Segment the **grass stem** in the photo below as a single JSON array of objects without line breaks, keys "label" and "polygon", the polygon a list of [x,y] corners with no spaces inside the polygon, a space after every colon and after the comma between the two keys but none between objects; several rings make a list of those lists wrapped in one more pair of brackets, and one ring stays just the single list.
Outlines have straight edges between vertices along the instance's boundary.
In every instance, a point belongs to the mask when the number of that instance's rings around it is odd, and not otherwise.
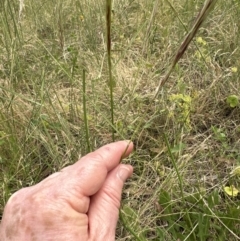
[{"label": "grass stem", "polygon": [[91,152],[91,149],[89,137],[89,128],[87,116],[87,112],[86,99],[86,76],[85,72],[87,71],[83,70],[83,105],[84,119],[85,131],[87,147],[87,151],[88,153]]},{"label": "grass stem", "polygon": [[110,96],[111,115],[112,131],[112,141],[115,141],[115,137],[114,132],[115,134],[114,121],[114,108],[113,91],[114,85],[112,76],[112,72],[111,53],[111,11],[112,1],[110,0],[106,0],[106,17],[107,35],[107,50],[108,68],[109,78]]},{"label": "grass stem", "polygon": [[[170,158],[172,162],[172,164],[176,172],[179,182],[180,193],[181,193],[183,203],[185,204],[184,206],[186,207],[186,203],[184,195],[183,187],[183,183],[182,178],[180,174],[177,166],[176,161],[172,153],[168,139],[165,133],[164,134],[164,140],[167,146],[167,148]],[[189,224],[191,228],[192,231],[194,228],[193,224],[189,215],[188,210],[186,210],[186,216]],[[193,236],[194,240],[197,240],[195,233],[193,231]]]},{"label": "grass stem", "polygon": [[195,21],[193,26],[186,36],[185,37],[180,47],[179,47],[171,65],[167,73],[164,77],[160,82],[155,95],[154,98],[155,99],[158,95],[159,92],[161,88],[167,81],[176,65],[183,55],[187,49],[192,40],[196,34],[198,30],[209,14],[210,12],[214,7],[217,1],[218,0],[206,0]]}]

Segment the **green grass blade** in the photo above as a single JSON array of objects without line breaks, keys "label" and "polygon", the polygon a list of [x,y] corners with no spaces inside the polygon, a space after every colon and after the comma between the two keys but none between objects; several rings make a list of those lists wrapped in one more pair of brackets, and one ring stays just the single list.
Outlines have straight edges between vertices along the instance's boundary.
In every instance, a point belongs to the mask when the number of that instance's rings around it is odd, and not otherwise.
[{"label": "green grass blade", "polygon": [[[183,186],[183,181],[178,169],[175,158],[174,157],[172,153],[168,139],[165,133],[164,134],[164,140],[166,144],[169,155],[172,162],[172,164],[175,170],[179,181],[179,185],[180,191],[182,197],[181,197],[185,205],[187,207],[184,195]],[[193,225],[193,224],[189,215],[188,211],[186,209],[186,214],[187,220],[191,228],[191,230],[193,230],[196,228]],[[196,238],[196,236],[194,232],[192,233],[194,240],[198,240]]]},{"label": "green grass blade", "polygon": [[87,71],[83,70],[83,105],[84,119],[85,131],[87,147],[87,151],[88,153],[91,152],[91,149],[89,137],[89,128],[87,116],[87,112],[86,99],[86,77],[85,72]]}]

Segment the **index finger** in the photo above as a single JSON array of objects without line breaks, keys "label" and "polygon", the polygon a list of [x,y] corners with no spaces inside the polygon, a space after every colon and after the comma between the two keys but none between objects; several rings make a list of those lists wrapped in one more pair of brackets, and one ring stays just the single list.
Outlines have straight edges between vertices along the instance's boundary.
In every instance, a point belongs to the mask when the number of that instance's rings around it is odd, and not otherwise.
[{"label": "index finger", "polygon": [[80,159],[79,162],[75,163],[77,165],[86,160],[89,160],[90,164],[101,160],[102,164],[104,164],[108,170],[109,171],[110,171],[117,166],[122,159],[126,157],[132,152],[133,148],[133,143],[130,141],[117,141],[119,142],[114,142],[103,146],[98,149],[95,151],[88,154]]},{"label": "index finger", "polygon": [[96,193],[101,187],[105,180],[107,176],[108,172],[115,168],[119,163],[121,159],[126,157],[132,152],[133,148],[133,143],[130,141],[119,141],[104,146],[93,152],[88,154],[81,159],[66,170],[71,176],[71,178],[75,183],[78,187],[79,191],[86,196],[90,196]]}]

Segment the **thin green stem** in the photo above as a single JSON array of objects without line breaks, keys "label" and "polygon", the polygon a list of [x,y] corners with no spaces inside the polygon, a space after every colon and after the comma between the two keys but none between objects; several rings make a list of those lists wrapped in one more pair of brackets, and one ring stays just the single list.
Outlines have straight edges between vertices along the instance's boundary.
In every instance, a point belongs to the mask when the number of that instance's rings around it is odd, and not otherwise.
[{"label": "thin green stem", "polygon": [[85,70],[83,70],[83,107],[84,117],[85,131],[87,147],[87,151],[88,153],[91,152],[91,148],[89,138],[89,128],[87,116],[86,98],[86,79]]},{"label": "thin green stem", "polygon": [[135,240],[140,241],[144,241],[140,238],[139,238],[132,228],[128,225],[127,225],[126,221],[123,216],[122,212],[120,210],[119,218],[124,227],[135,239]]},{"label": "thin green stem", "polygon": [[[179,182],[179,186],[183,202],[184,202],[184,206],[186,207],[186,203],[184,195],[183,186],[183,182],[177,166],[176,161],[172,153],[168,139],[165,133],[164,134],[164,139],[167,146],[168,151],[170,158],[172,162],[172,164],[176,172]],[[188,212],[186,209],[186,213],[187,219],[192,230],[193,230],[194,227]],[[195,233],[193,233],[193,237],[195,241],[196,239],[197,241]]]}]

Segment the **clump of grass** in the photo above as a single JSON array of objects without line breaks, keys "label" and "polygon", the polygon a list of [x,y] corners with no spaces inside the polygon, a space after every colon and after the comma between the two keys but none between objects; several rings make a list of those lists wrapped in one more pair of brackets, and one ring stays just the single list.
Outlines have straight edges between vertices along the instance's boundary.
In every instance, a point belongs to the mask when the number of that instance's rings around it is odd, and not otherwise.
[{"label": "clump of grass", "polygon": [[[136,151],[130,158],[124,161],[134,166],[134,175],[125,186],[120,220],[116,240],[239,240],[239,194],[235,196],[227,194],[224,188],[233,186],[239,190],[239,176],[232,174],[235,167],[239,166],[240,133],[239,106],[228,101],[230,96],[234,96],[234,103],[239,99],[239,63],[240,55],[238,50],[239,34],[237,23],[240,9],[239,1],[224,2],[218,1],[213,11],[199,29],[197,38],[178,62],[157,98],[153,98],[160,79],[164,78],[181,41],[193,24],[192,20],[202,6],[202,1],[174,1],[174,11],[167,1],[120,1],[108,2],[108,11],[111,16],[108,20],[108,33],[106,27],[106,2],[87,0],[80,1],[36,2],[24,0],[24,5],[19,5],[21,1],[0,1],[0,173],[1,192],[0,213],[11,194],[22,187],[32,185],[38,182],[50,174],[74,162],[82,155],[112,141],[114,132],[114,139],[132,139],[135,143]],[[164,141],[164,133],[168,141]]]}]

